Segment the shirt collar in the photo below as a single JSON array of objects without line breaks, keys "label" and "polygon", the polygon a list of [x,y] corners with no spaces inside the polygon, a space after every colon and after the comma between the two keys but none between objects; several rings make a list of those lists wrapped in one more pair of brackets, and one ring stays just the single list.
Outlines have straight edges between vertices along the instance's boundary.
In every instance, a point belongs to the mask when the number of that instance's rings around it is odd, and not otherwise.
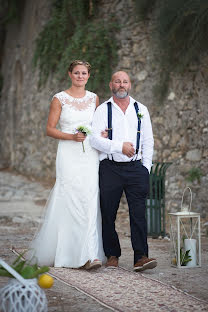
[{"label": "shirt collar", "polygon": [[[111,102],[114,106],[114,107],[120,111],[121,111],[120,107],[114,102],[113,97],[113,96],[106,102]],[[129,105],[127,109],[128,111],[129,106],[133,106],[135,102],[135,100],[130,96],[129,95],[130,101]]]}]

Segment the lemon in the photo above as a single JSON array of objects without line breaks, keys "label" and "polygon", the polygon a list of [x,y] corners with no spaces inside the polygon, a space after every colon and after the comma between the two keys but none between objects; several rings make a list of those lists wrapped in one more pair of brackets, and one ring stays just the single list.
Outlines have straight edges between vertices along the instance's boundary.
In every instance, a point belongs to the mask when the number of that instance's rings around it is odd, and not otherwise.
[{"label": "lemon", "polygon": [[41,288],[49,288],[53,286],[54,280],[50,275],[46,274],[42,274],[38,279],[38,283]]}]

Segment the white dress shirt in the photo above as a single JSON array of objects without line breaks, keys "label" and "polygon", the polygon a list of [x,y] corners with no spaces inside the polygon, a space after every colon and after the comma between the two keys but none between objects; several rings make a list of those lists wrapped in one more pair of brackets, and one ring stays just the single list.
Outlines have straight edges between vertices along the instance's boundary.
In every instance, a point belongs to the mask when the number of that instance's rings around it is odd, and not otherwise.
[{"label": "white dress shirt", "polygon": [[[134,146],[135,152],[136,150],[138,120],[134,106],[135,100],[130,96],[130,102],[125,112],[125,114],[114,101],[112,96],[110,99],[99,106],[96,110],[94,114],[92,125],[92,134],[90,138],[91,145],[100,152],[99,155],[100,160],[107,158],[112,159],[112,155],[114,161],[121,162],[128,162],[135,158],[135,156],[131,158],[128,157],[122,153],[123,142],[131,142]],[[141,159],[144,166],[150,171],[152,164],[153,149],[154,143],[151,122],[149,114],[147,107],[142,104],[138,102],[139,112],[144,116],[141,118],[140,141],[139,151],[137,156],[137,160]],[[112,140],[105,138],[101,137],[101,132],[108,128],[108,121],[107,102],[112,102]]]}]

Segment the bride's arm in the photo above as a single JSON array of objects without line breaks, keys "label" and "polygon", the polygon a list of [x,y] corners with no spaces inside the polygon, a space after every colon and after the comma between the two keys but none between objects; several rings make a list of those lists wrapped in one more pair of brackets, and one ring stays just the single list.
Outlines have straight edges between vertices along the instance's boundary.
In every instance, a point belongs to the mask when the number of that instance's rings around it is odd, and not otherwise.
[{"label": "bride's arm", "polygon": [[80,142],[84,141],[86,137],[85,138],[84,134],[79,132],[75,134],[71,134],[65,133],[57,129],[56,128],[57,125],[60,117],[61,111],[61,104],[57,98],[55,97],[54,97],[51,103],[50,108],[47,124],[46,131],[47,136],[49,136],[56,139],[65,140],[73,140],[79,142]]},{"label": "bride's arm", "polygon": [[[105,129],[104,131],[101,131],[101,135],[103,138],[107,138],[108,137],[108,133]],[[99,105],[99,98],[96,94],[96,109]]]},{"label": "bride's arm", "polygon": [[99,98],[96,94],[96,109],[99,105]]}]

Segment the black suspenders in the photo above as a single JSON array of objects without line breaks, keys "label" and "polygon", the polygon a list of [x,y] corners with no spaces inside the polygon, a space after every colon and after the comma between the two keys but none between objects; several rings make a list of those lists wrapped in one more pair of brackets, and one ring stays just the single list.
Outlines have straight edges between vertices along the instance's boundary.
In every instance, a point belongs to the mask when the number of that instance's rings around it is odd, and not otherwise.
[{"label": "black suspenders", "polygon": [[136,155],[138,155],[140,140],[140,133],[141,121],[141,117],[140,119],[138,114],[139,112],[138,103],[136,102],[135,101],[134,105],[137,116],[138,121],[137,136],[136,151]]},{"label": "black suspenders", "polygon": [[107,128],[108,132],[108,137],[111,141],[112,139],[112,103],[110,102],[107,103],[108,109],[108,130]]},{"label": "black suspenders", "polygon": [[[134,105],[137,116],[138,121],[137,134],[136,151],[136,156],[137,156],[139,151],[140,137],[141,120],[141,118],[139,118],[139,114],[138,116],[139,110],[138,103],[136,102],[135,101]],[[108,111],[108,137],[111,141],[112,139],[112,103],[110,102],[107,103]]]}]

